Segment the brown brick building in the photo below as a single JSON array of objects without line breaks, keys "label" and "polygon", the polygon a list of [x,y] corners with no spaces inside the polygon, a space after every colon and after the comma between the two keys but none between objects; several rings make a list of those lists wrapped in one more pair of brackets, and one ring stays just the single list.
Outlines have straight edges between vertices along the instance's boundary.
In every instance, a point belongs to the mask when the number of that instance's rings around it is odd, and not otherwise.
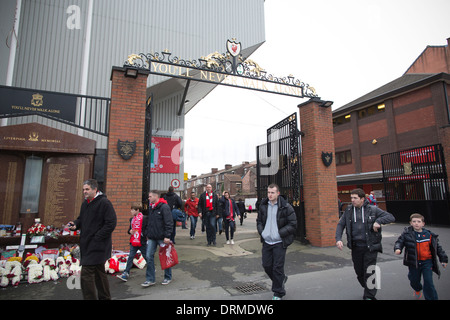
[{"label": "brown brick building", "polygon": [[228,164],[225,165],[224,169],[220,170],[217,168],[212,168],[210,173],[206,173],[199,176],[193,175],[190,180],[185,181],[185,185],[184,188],[186,197],[188,197],[192,191],[197,193],[197,197],[206,190],[206,185],[210,183],[215,191],[220,194],[224,191],[229,191],[232,197],[237,199],[254,198],[256,197],[256,169],[255,171],[256,162],[248,162],[246,161],[241,164],[235,166]]},{"label": "brown brick building", "polygon": [[[448,186],[448,172],[450,165],[450,119],[449,104],[450,82],[450,37],[446,46],[428,46],[410,67],[405,74],[391,82],[333,111],[333,118],[338,188],[338,195],[342,202],[350,202],[349,190],[361,186],[366,192],[375,191],[381,208],[386,208],[386,193],[381,156],[401,151],[433,145],[442,145],[445,162],[439,167],[446,168],[447,177],[445,182]],[[441,192],[448,202],[448,188],[443,185],[438,188],[444,188]],[[410,173],[409,179],[416,177]],[[412,161],[413,165],[420,166]]]}]

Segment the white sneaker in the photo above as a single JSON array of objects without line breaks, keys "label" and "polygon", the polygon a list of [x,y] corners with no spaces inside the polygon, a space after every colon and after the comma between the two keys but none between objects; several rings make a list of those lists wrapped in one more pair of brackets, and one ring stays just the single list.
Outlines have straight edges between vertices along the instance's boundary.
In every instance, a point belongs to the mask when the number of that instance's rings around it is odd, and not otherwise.
[{"label": "white sneaker", "polygon": [[234,241],[232,240],[231,239],[231,244],[234,245]]},{"label": "white sneaker", "polygon": [[230,240],[227,240],[226,243],[227,244],[229,245],[230,244]]}]

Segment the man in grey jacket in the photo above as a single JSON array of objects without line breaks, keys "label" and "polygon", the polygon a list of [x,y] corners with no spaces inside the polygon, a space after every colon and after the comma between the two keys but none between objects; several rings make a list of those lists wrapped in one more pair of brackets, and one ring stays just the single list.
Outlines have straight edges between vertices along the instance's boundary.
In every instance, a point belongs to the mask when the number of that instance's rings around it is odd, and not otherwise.
[{"label": "man in grey jacket", "polygon": [[335,238],[337,246],[341,251],[343,247],[342,236],[344,229],[346,229],[347,241],[348,248],[352,250],[352,259],[357,278],[364,290],[363,300],[374,300],[377,290],[376,285],[370,282],[370,276],[375,272],[377,272],[376,265],[377,256],[378,252],[382,252],[381,239],[381,225],[392,223],[395,219],[393,215],[375,206],[369,204],[369,202],[365,197],[365,192],[361,189],[355,189],[350,192],[351,196],[352,205],[348,206],[337,225]]},{"label": "man in grey jacket", "polygon": [[284,285],[288,278],[284,272],[284,266],[287,247],[293,242],[297,224],[296,214],[293,208],[284,198],[280,196],[279,187],[272,183],[268,188],[268,198],[262,201],[258,211],[257,222],[257,229],[263,243],[262,252],[262,264],[265,271],[272,281],[273,300],[280,300],[286,293]]}]

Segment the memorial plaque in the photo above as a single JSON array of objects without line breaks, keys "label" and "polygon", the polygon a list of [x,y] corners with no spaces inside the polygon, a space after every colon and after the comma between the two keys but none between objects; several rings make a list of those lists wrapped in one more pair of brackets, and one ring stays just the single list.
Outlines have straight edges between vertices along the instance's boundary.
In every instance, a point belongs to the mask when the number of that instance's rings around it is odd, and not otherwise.
[{"label": "memorial plaque", "polygon": [[0,149],[11,150],[18,150],[36,152],[59,153],[82,154],[95,154],[96,141],[69,133],[43,125],[36,123],[27,123],[29,124],[14,125],[10,126],[0,127]]},{"label": "memorial plaque", "polygon": [[54,225],[56,228],[78,217],[81,204],[83,200],[82,185],[83,181],[89,178],[93,160],[91,156],[63,156],[61,157],[51,157],[44,164],[39,211],[44,225]]},{"label": "memorial plaque", "polygon": [[20,197],[22,188],[24,165],[24,159],[15,155],[0,153],[0,161],[2,168],[0,171],[0,183],[6,187],[0,189],[0,224],[15,225],[19,220]]}]

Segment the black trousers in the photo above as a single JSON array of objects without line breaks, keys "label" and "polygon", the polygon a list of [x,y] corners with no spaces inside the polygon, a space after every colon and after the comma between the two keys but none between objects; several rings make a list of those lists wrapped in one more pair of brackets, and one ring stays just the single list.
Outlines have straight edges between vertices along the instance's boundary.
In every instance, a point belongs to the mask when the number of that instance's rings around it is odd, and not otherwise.
[{"label": "black trousers", "polygon": [[208,212],[203,215],[203,220],[205,225],[206,231],[206,235],[208,244],[215,244],[216,242],[216,227],[215,229],[216,221],[216,217],[214,213],[212,212]]},{"label": "black trousers", "polygon": [[231,234],[231,240],[233,240],[234,234],[235,225],[235,221],[231,221],[230,219],[224,219],[223,222],[224,222],[224,226],[226,238],[226,240],[229,240]]},{"label": "black trousers", "polygon": [[363,299],[374,299],[377,292],[376,287],[372,284],[368,284],[368,279],[374,272],[368,273],[367,270],[370,266],[375,266],[377,259],[377,252],[370,252],[366,246],[352,246],[352,260],[354,265],[354,269],[356,273],[358,281],[364,289]]},{"label": "black trousers", "polygon": [[284,267],[286,254],[286,248],[283,248],[282,242],[274,245],[270,245],[263,241],[262,254],[262,265],[266,273],[272,281],[272,292],[275,294],[273,295],[282,298],[286,293],[283,283],[285,279]]},{"label": "black trousers", "polygon": [[99,265],[83,265],[81,271],[81,275],[80,280],[82,293],[85,300],[111,300],[108,277],[106,273],[104,263]]}]

